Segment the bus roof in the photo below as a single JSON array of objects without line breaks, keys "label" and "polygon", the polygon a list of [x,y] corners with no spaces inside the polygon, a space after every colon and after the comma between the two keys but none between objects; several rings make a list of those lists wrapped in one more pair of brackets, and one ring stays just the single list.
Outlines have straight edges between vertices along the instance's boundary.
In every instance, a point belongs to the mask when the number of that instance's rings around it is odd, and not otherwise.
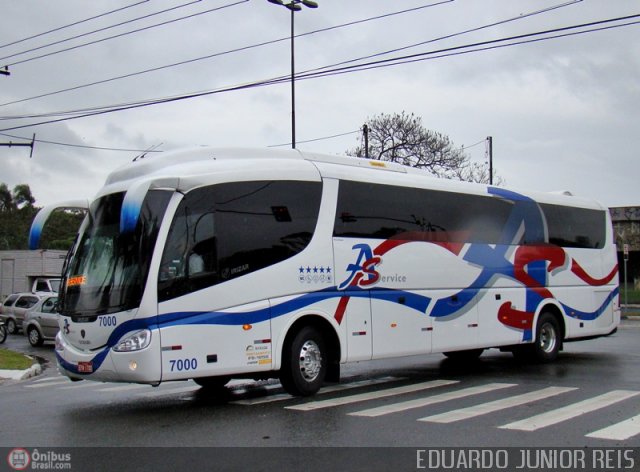
[{"label": "bus roof", "polygon": [[[404,186],[413,186],[448,191],[487,195],[488,185],[438,178],[424,170],[390,162],[352,157],[314,153],[288,149],[226,148],[199,147],[157,154],[140,156],[108,175],[104,188],[96,196],[129,189],[138,180],[159,180],[157,187],[168,186],[184,191],[206,184],[212,175],[221,174],[230,177],[235,169],[249,180],[252,174],[267,177],[268,173],[280,176],[285,172],[293,179],[316,180],[323,178],[334,178],[367,181]],[[606,208],[592,200],[573,196],[568,192],[523,192],[518,189],[519,193],[539,202],[600,209]]]}]

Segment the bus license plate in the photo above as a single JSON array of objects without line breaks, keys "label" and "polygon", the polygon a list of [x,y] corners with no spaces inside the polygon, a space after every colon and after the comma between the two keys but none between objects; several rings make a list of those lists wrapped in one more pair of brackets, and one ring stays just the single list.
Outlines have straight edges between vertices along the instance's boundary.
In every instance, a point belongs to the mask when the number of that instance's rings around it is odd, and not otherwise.
[{"label": "bus license plate", "polygon": [[93,366],[91,361],[87,361],[85,362],[82,361],[78,362],[78,372],[81,373],[92,373],[93,371]]}]

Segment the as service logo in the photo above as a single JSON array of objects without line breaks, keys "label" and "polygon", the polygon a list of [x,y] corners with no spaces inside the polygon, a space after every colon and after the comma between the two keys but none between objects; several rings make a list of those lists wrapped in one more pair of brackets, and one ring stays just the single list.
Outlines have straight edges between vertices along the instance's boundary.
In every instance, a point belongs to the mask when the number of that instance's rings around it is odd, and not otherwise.
[{"label": "as service logo", "polygon": [[356,244],[351,249],[359,251],[356,263],[347,265],[347,272],[350,272],[349,276],[338,288],[341,290],[349,286],[356,285],[360,287],[365,287],[373,285],[379,281],[380,275],[376,268],[382,261],[381,256],[374,256],[371,247],[367,244]]}]

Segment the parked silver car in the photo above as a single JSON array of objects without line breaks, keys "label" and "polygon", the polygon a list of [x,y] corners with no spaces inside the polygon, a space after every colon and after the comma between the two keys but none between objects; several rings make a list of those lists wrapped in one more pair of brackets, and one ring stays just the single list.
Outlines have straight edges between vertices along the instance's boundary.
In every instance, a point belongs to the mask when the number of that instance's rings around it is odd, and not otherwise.
[{"label": "parked silver car", "polygon": [[40,300],[30,309],[25,314],[23,325],[23,332],[27,337],[31,346],[41,346],[45,340],[54,340],[59,329],[56,308],[57,296],[50,296]]},{"label": "parked silver car", "polygon": [[36,293],[18,293],[9,295],[2,305],[2,311],[1,315],[9,334],[17,334],[22,327],[25,314],[25,312],[36,304],[41,299],[47,295]]}]

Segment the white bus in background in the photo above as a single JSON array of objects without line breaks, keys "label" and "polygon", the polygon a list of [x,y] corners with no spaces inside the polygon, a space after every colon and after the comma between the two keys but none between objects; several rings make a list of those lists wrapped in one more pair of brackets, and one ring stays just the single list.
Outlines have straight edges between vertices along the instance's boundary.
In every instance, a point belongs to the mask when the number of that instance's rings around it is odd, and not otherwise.
[{"label": "white bus in background", "polygon": [[[436,179],[419,170],[383,162],[321,155],[297,151],[200,149],[141,158],[112,173],[92,202],[61,204],[90,208],[65,266],[60,294],[60,331],[55,344],[60,371],[73,379],[158,384],[165,381],[193,379],[205,387],[221,387],[231,378],[280,378],[285,389],[295,395],[313,395],[325,381],[338,381],[340,363],[440,352],[452,357],[471,358],[494,346],[537,361],[554,361],[564,342],[612,334],[619,323],[617,260],[608,210],[595,202],[561,194],[526,194],[492,186]],[[51,207],[43,209],[32,225],[31,243],[34,247]]]}]

